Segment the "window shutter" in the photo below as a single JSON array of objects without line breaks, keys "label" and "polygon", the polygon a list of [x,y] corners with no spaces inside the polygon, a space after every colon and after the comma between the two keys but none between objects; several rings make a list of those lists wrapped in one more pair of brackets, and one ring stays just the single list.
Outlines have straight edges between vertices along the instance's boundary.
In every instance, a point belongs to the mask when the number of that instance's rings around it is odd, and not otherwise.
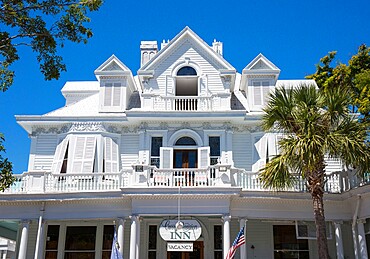
[{"label": "window shutter", "polygon": [[71,143],[71,149],[73,150],[72,155],[72,163],[67,163],[72,165],[67,169],[68,172],[73,173],[93,173],[93,167],[95,155],[96,145],[96,136],[73,136]]},{"label": "window shutter", "polygon": [[108,111],[112,110],[108,107],[116,107],[113,109],[119,109],[121,106],[123,101],[122,100],[122,85],[120,82],[110,83],[106,82],[102,88],[103,98],[103,102],[102,109],[104,109]]},{"label": "window shutter", "polygon": [[111,101],[112,97],[113,87],[111,83],[106,83],[104,87],[104,106],[111,106]]},{"label": "window shutter", "polygon": [[254,158],[254,163],[252,166],[252,170],[253,172],[257,172],[264,167],[266,163],[267,151],[267,135],[265,135],[260,138],[261,139],[256,138],[257,141],[256,141],[254,145],[256,149],[257,152],[254,153],[255,157]]},{"label": "window shutter", "polygon": [[113,86],[114,86],[113,89],[112,106],[120,106],[121,104],[121,83],[114,83]]},{"label": "window shutter", "polygon": [[198,148],[198,168],[207,168],[209,166],[210,162],[210,147],[208,146],[206,147],[202,147]]},{"label": "window shutter", "polygon": [[262,81],[262,100],[261,100],[263,105],[266,105],[267,104],[268,96],[270,92],[269,82],[268,81],[264,81],[263,83]]},{"label": "window shutter", "polygon": [[268,142],[267,146],[268,150],[268,157],[271,158],[272,158],[278,154],[277,148],[277,144],[276,139],[277,141],[277,135],[273,133],[267,133]]},{"label": "window shutter", "polygon": [[261,82],[253,82],[253,100],[254,105],[262,105],[261,86]]},{"label": "window shutter", "polygon": [[52,166],[52,173],[57,174],[59,174],[61,171],[62,166],[65,155],[67,150],[68,140],[69,140],[68,136],[64,139],[58,144],[55,152],[53,161]]},{"label": "window shutter", "polygon": [[160,150],[160,168],[163,169],[168,169],[173,167],[173,148],[167,147],[161,147]]},{"label": "window shutter", "polygon": [[118,155],[119,154],[118,149],[118,145],[112,138],[106,137],[104,139],[104,163],[105,172],[108,173],[114,173],[118,172],[119,166],[118,167],[119,162]]}]

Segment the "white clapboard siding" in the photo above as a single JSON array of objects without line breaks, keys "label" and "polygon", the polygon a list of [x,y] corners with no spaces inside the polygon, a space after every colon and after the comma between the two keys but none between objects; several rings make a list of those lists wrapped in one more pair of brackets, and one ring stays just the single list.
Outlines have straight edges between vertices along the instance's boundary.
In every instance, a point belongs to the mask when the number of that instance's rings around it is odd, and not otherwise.
[{"label": "white clapboard siding", "polygon": [[173,148],[167,147],[161,147],[160,150],[160,168],[168,169],[173,167]]},{"label": "white clapboard siding", "polygon": [[131,166],[136,163],[138,162],[139,156],[139,134],[123,134],[121,138],[120,151],[122,168],[132,168]]},{"label": "white clapboard siding", "polygon": [[257,172],[261,169],[266,165],[267,151],[267,142],[268,138],[267,133],[266,135],[259,137],[261,136],[256,136],[254,139],[255,144],[254,145],[253,161],[252,170],[253,172]]},{"label": "white clapboard siding", "polygon": [[96,136],[84,136],[72,136],[70,143],[70,150],[72,150],[71,157],[70,163],[69,161],[67,168],[67,172],[72,173],[90,173],[93,171],[93,167],[95,155],[96,147]]},{"label": "white clapboard siding", "polygon": [[118,145],[115,140],[109,137],[105,137],[104,140],[104,154],[105,172],[108,173],[114,173],[119,171],[119,162]]},{"label": "white clapboard siding", "polygon": [[224,92],[224,85],[220,77],[218,69],[222,67],[214,60],[203,57],[209,55],[205,53],[200,49],[190,42],[184,42],[180,47],[160,64],[155,70],[160,71],[164,71],[158,76],[157,80],[150,80],[148,87],[153,89],[153,93],[163,95],[165,95],[166,86],[167,84],[167,95],[169,91],[170,92],[174,93],[173,86],[173,80],[168,79],[168,76],[172,76],[172,72],[175,66],[178,65],[178,60],[184,60],[186,56],[188,58],[202,68],[202,74],[208,74],[207,81],[209,90],[213,93]]},{"label": "white clapboard siding", "polygon": [[210,164],[210,147],[208,146],[206,147],[202,147],[198,148],[198,168],[207,168]]},{"label": "white clapboard siding", "polygon": [[252,164],[252,154],[253,150],[251,142],[251,137],[249,133],[241,133],[235,132],[232,136],[232,153],[233,157],[234,165],[237,168],[243,168],[247,170],[251,170]]},{"label": "white clapboard siding", "polygon": [[67,147],[69,142],[69,138],[68,136],[64,139],[58,144],[55,152],[51,170],[52,170],[52,173],[60,173],[65,155],[67,150]]},{"label": "white clapboard siding", "polygon": [[51,170],[52,165],[54,156],[54,154],[57,142],[57,135],[49,134],[42,134],[36,137],[36,145],[35,149],[34,158],[33,170],[47,170],[47,171]]}]

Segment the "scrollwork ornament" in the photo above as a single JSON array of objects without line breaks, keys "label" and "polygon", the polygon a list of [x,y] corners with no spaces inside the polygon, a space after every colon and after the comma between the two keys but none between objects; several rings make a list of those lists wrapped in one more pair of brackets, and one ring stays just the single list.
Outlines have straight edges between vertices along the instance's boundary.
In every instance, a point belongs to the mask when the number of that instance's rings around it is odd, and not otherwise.
[{"label": "scrollwork ornament", "polygon": [[106,132],[106,130],[104,126],[99,122],[80,122],[76,123],[73,123],[70,129],[70,132]]}]

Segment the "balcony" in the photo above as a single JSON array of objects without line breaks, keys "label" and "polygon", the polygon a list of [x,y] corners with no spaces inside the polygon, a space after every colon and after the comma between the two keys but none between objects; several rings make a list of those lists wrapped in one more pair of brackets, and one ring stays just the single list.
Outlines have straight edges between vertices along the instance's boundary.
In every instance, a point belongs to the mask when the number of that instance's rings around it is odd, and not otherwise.
[{"label": "balcony", "polygon": [[164,110],[169,111],[212,111],[212,107],[213,107],[212,103],[213,101],[212,97],[187,96],[168,96],[164,97],[159,97],[157,98],[158,102],[157,105],[161,103],[164,104]]},{"label": "balcony", "polygon": [[[40,171],[23,173],[22,175],[15,175],[16,179],[12,186],[5,190],[4,194],[47,193],[97,192],[116,191],[126,188],[136,187],[149,188],[188,187],[186,188],[209,187],[239,187],[244,191],[272,191],[264,188],[256,173],[234,168],[230,168],[226,166],[213,166],[206,169],[159,169],[149,166],[142,166],[129,170],[124,170],[119,173],[67,174],[54,174]],[[343,176],[340,172],[334,172],[326,175],[326,179],[324,189],[326,193],[340,193],[359,186],[370,184],[370,173],[363,178]],[[307,192],[304,179],[297,176],[297,180],[292,188],[285,190],[291,192]]]},{"label": "balcony", "polygon": [[157,111],[187,111],[191,112],[198,111],[202,112],[213,111],[221,111],[230,110],[230,93],[225,93],[212,95],[202,96],[162,96],[154,94],[148,93],[143,93],[142,107],[144,110]]}]

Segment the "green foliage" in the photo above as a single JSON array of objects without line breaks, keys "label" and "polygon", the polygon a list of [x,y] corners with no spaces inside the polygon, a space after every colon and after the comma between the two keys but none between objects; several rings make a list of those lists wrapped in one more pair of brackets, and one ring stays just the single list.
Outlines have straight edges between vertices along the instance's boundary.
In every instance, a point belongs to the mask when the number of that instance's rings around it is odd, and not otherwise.
[{"label": "green foliage", "polygon": [[[264,110],[263,121],[264,130],[281,132],[284,136],[279,142],[280,154],[272,158],[261,171],[259,176],[265,188],[271,188],[277,190],[284,190],[291,187],[298,178],[305,179],[306,185],[312,197],[316,228],[319,258],[329,258],[327,242],[323,200],[325,179],[325,157],[327,156],[341,159],[346,165],[356,168],[358,173],[362,174],[370,170],[370,150],[367,144],[367,129],[365,124],[360,122],[350,112],[348,107],[351,102],[351,89],[340,87],[331,87],[329,83],[318,90],[314,85],[304,85],[291,89],[279,88],[270,94],[268,103]],[[322,72],[318,73],[321,79],[326,78],[322,83],[327,84],[337,73],[335,69],[331,70],[327,65],[333,55],[323,61],[327,64],[322,67]],[[361,75],[360,81],[364,82],[363,78],[369,75]]]},{"label": "green foliage", "polygon": [[333,67],[332,64],[335,58],[336,52],[329,52],[327,55],[320,59],[320,64],[316,64],[316,72],[313,74],[306,77],[310,79],[314,79],[320,88],[328,91],[333,88],[341,88],[350,91],[350,105],[356,108],[359,113],[360,111],[362,120],[367,123],[370,122],[370,48],[363,44],[358,49],[357,54],[353,55],[349,61],[348,65],[340,63]]},{"label": "green foliage", "polygon": [[92,37],[92,31],[84,25],[90,22],[90,18],[87,15],[88,12],[97,11],[102,4],[102,0],[84,0],[80,1],[66,0],[0,0],[1,5],[0,12],[0,22],[3,26],[0,30],[0,54],[2,58],[0,62],[0,91],[6,91],[13,84],[15,73],[9,68],[13,63],[19,59],[18,50],[19,46],[28,46],[37,54],[37,60],[40,65],[40,70],[43,74],[46,80],[58,79],[61,72],[67,70],[62,58],[57,54],[57,47],[63,47],[65,40],[78,43],[82,42],[86,43],[88,38]]},{"label": "green foliage", "polygon": [[14,179],[14,178],[12,175],[12,163],[8,161],[8,159],[2,157],[1,153],[5,152],[5,149],[3,145],[4,138],[2,134],[0,132],[0,191],[4,191],[7,188],[13,183]]},{"label": "green foliage", "polygon": [[350,100],[348,91],[338,88],[318,91],[314,86],[303,85],[295,89],[278,88],[270,96],[269,102],[264,110],[263,125],[265,130],[276,130],[283,133],[285,137],[279,142],[281,154],[267,163],[260,176],[266,188],[283,189],[292,185],[292,179],[287,177],[287,173],[292,172],[299,174],[304,178],[308,179],[311,174],[325,170],[324,159],[325,155],[342,159],[347,165],[356,167],[359,173],[364,173],[370,169],[369,163],[365,158],[370,156],[370,151],[365,142],[367,135],[366,126],[360,123],[351,114],[348,108]]},{"label": "green foliage", "polygon": [[[82,42],[87,43],[88,38],[92,37],[92,31],[84,25],[90,22],[90,18],[87,16],[88,12],[97,11],[102,4],[103,0],[0,0],[0,22],[1,26],[0,31],[0,91],[5,91],[14,83],[15,72],[11,69],[11,65],[21,57],[18,54],[18,48],[22,46],[30,47],[36,53],[36,57],[45,80],[58,79],[61,72],[66,70],[66,67],[61,56],[57,53],[58,47],[63,47],[65,41],[69,41],[78,43]],[[14,179],[12,175],[12,165],[7,158],[2,158],[1,153],[6,151],[3,145],[4,137],[0,132],[0,192],[10,186]]]}]

